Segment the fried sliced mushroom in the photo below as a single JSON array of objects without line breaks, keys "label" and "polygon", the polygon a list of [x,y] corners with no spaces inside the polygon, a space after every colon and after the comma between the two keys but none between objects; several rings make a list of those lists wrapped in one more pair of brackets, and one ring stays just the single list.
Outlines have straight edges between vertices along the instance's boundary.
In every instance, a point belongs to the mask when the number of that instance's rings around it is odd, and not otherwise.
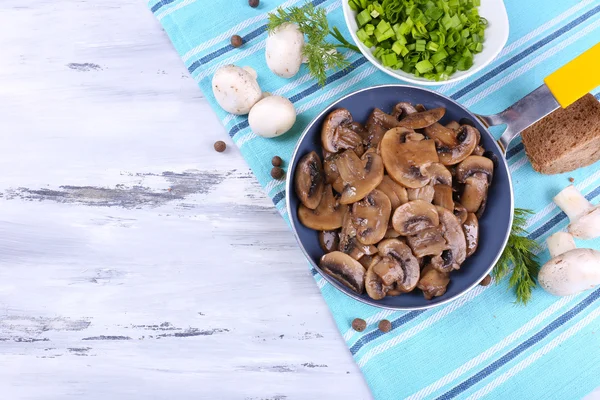
[{"label": "fried sliced mushroom", "polygon": [[356,228],[358,241],[366,245],[370,245],[375,244],[382,240],[387,230],[391,212],[391,202],[384,192],[375,189],[368,194],[361,200],[353,204],[351,210],[352,223]]},{"label": "fried sliced mushroom", "polygon": [[[365,277],[365,289],[368,296],[375,300],[380,300],[384,298],[392,287],[391,285],[385,285],[382,280],[380,276],[375,273],[373,266],[370,266],[367,270]],[[382,261],[380,256],[378,262]]]},{"label": "fried sliced mushroom", "polygon": [[360,294],[364,292],[365,269],[360,263],[348,255],[339,251],[335,251],[322,256],[319,265],[320,269],[327,274],[333,277],[341,283],[356,292]]},{"label": "fried sliced mushroom", "polygon": [[356,144],[353,137],[357,135],[352,130],[349,137],[345,136],[338,131],[339,127],[344,126],[352,122],[353,118],[350,112],[344,108],[339,108],[329,113],[324,122],[321,131],[321,140],[323,148],[329,152],[335,153],[343,149],[354,148],[363,140],[359,140]]},{"label": "fried sliced mushroom", "polygon": [[443,236],[442,227],[440,226],[423,230],[416,235],[407,237],[407,241],[413,253],[418,259],[426,256],[441,256],[444,250],[448,249],[447,243]]},{"label": "fried sliced mushroom", "polygon": [[384,285],[391,285],[395,282],[404,280],[404,271],[401,264],[391,257],[389,256],[382,256],[381,260],[373,266],[373,272],[379,276],[382,281]]},{"label": "fried sliced mushroom", "polygon": [[478,245],[479,237],[479,225],[478,220],[475,214],[469,213],[466,220],[463,222],[462,226],[464,233],[466,241],[467,248],[466,253],[466,257],[469,257],[473,255],[477,249]]},{"label": "fried sliced mushroom", "polygon": [[352,221],[351,213],[347,212],[344,217],[342,223],[342,228],[339,235],[340,239],[339,244],[339,251],[349,255],[354,259],[358,260],[365,255],[373,255],[377,253],[377,247],[370,245],[365,245],[359,242],[357,238],[357,231]]},{"label": "fried sliced mushroom", "polygon": [[460,124],[456,121],[452,121],[445,125],[445,127],[454,130],[458,130],[460,128]]},{"label": "fried sliced mushroom", "polygon": [[439,161],[434,142],[429,140],[402,142],[403,138],[402,130],[392,129],[385,134],[380,144],[380,153],[389,176],[398,183],[408,188],[417,188],[422,187],[428,184],[430,179],[427,169],[431,164]]},{"label": "fried sliced mushroom", "polygon": [[435,191],[434,186],[428,185],[420,188],[412,189],[407,189],[407,192],[409,201],[418,200],[422,200],[431,204],[434,198]]},{"label": "fried sliced mushroom", "polygon": [[472,154],[472,155],[483,156],[485,154],[486,150],[480,145],[478,145],[474,150]]},{"label": "fried sliced mushroom", "polygon": [[405,188],[394,181],[387,175],[384,175],[382,180],[377,189],[385,193],[389,198],[391,203],[392,211],[396,209],[399,206],[408,202],[408,194],[406,188]]},{"label": "fried sliced mushroom", "polygon": [[[420,274],[420,268],[418,260],[413,254],[410,249],[402,240],[394,239],[388,239],[379,243],[378,248],[379,252],[384,258],[389,257],[395,261],[402,270],[402,274],[399,274],[396,267],[385,275],[379,275],[385,284],[390,284],[396,282],[396,288],[403,292],[410,292],[415,288],[419,280]],[[398,278],[394,279],[394,275],[398,275]]]},{"label": "fried sliced mushroom", "polygon": [[439,215],[440,224],[442,228],[443,236],[447,243],[448,249],[442,255],[445,264],[451,264],[453,269],[459,269],[461,264],[465,261],[466,257],[467,247],[466,241],[462,226],[458,218],[450,211],[445,208],[437,206],[437,211]]},{"label": "fried sliced mushroom", "polygon": [[426,171],[430,178],[430,184],[440,184],[447,185],[451,186],[453,177],[451,171],[447,167],[440,163],[433,163],[426,167]]},{"label": "fried sliced mushroom", "polygon": [[384,170],[382,159],[379,155],[373,152],[367,152],[360,159],[353,150],[346,150],[336,159],[336,166],[344,185],[340,201],[341,204],[348,204],[353,203],[363,198],[380,184],[383,178]]},{"label": "fried sliced mushroom", "polygon": [[367,271],[372,265],[374,265],[377,263],[381,260],[381,256],[379,254],[375,254],[373,255],[366,255],[362,256],[358,261],[364,266]]},{"label": "fried sliced mushroom", "polygon": [[457,202],[455,202],[454,209],[454,215],[458,218],[462,225],[463,224],[464,224],[468,216],[468,212],[465,207],[461,204]]},{"label": "fried sliced mushroom", "polygon": [[438,121],[444,116],[445,112],[445,108],[437,108],[428,110],[411,114],[406,116],[400,121],[398,126],[404,127],[412,129],[422,129],[432,125]]},{"label": "fried sliced mushroom", "polygon": [[451,146],[442,144],[437,144],[437,150],[440,162],[445,165],[454,165],[459,163],[471,155],[478,143],[479,133],[476,128],[467,125],[463,125],[455,132],[456,144]]},{"label": "fried sliced mushroom", "polygon": [[402,236],[413,236],[417,234],[422,230],[435,227],[439,225],[439,217],[435,206],[421,200],[413,200],[397,208],[392,217],[392,224],[394,229]]},{"label": "fried sliced mushroom", "polygon": [[457,136],[455,130],[448,128],[443,125],[439,123],[435,123],[430,126],[425,128],[424,132],[427,137],[435,141],[437,146],[455,147],[458,143]]},{"label": "fried sliced mushroom", "polygon": [[375,147],[379,144],[384,135],[388,129],[384,127],[379,119],[376,118],[377,112],[375,111],[382,111],[376,108],[370,115],[365,126],[367,132],[367,136],[363,139],[363,143],[367,148]]},{"label": "fried sliced mushroom", "polygon": [[339,204],[339,201],[334,197],[331,185],[326,185],[324,189],[319,205],[313,211],[302,204],[298,208],[298,218],[303,225],[314,230],[334,230],[340,228],[342,225],[343,218],[349,206]]},{"label": "fried sliced mushroom", "polygon": [[409,115],[414,114],[418,112],[414,106],[410,103],[406,102],[401,102],[397,104],[396,104],[393,109],[392,116],[396,118],[399,121]]},{"label": "fried sliced mushroom", "polygon": [[439,206],[443,207],[453,212],[455,204],[453,198],[453,191],[451,186],[442,184],[434,185],[434,191],[433,204]]},{"label": "fried sliced mushroom", "polygon": [[309,209],[316,209],[320,202],[323,194],[324,184],[324,175],[321,160],[317,153],[313,151],[302,158],[297,165],[295,173],[295,191],[302,204]]},{"label": "fried sliced mushroom", "polygon": [[339,231],[321,231],[318,233],[319,243],[321,248],[325,253],[329,253],[333,251],[337,251],[339,248]]},{"label": "fried sliced mushroom", "polygon": [[448,273],[444,273],[434,269],[431,265],[427,265],[421,272],[421,277],[416,287],[422,290],[426,300],[431,300],[432,298],[441,296],[446,293],[447,287],[450,281]]},{"label": "fried sliced mushroom", "polygon": [[468,212],[477,213],[483,210],[486,203],[487,193],[488,187],[491,182],[493,175],[494,165],[491,159],[481,156],[470,156],[458,165],[456,172],[456,177],[458,181],[464,184],[464,188],[461,197],[461,202]]}]

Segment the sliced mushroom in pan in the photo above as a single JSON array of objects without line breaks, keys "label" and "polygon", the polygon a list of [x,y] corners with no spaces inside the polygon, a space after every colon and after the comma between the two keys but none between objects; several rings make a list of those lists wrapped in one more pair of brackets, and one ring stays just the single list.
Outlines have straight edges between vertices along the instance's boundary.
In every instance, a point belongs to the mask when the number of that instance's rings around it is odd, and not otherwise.
[{"label": "sliced mushroom in pan", "polygon": [[319,263],[319,267],[327,274],[331,276],[352,290],[360,294],[364,291],[365,271],[364,267],[357,261],[346,254],[338,251],[336,251],[323,255]]},{"label": "sliced mushroom in pan", "polygon": [[373,255],[365,255],[363,256],[358,260],[361,265],[367,270],[372,266],[379,262],[381,260],[381,256],[377,253]]},{"label": "sliced mushroom in pan", "polygon": [[405,188],[394,181],[387,175],[384,175],[382,180],[377,189],[385,193],[389,198],[391,203],[392,211],[396,209],[399,206],[408,202],[408,196],[406,188]]},{"label": "sliced mushroom in pan", "polygon": [[457,202],[455,202],[454,209],[454,215],[458,218],[462,225],[463,224],[464,224],[468,216],[468,212],[465,207],[461,204]]},{"label": "sliced mushroom in pan", "polygon": [[351,150],[347,150],[339,156],[336,161],[336,165],[344,186],[341,196],[340,204],[349,204],[357,201],[363,198],[380,184],[383,178],[384,169],[382,160],[380,156],[374,152],[368,150],[361,159]]},{"label": "sliced mushroom in pan", "polygon": [[302,158],[297,165],[295,173],[295,191],[302,204],[309,209],[315,209],[319,204],[323,195],[324,183],[324,175],[321,160],[315,151],[313,151]]},{"label": "sliced mushroom in pan", "polygon": [[462,225],[466,240],[467,249],[466,252],[466,256],[469,257],[474,254],[477,249],[478,245],[479,237],[479,225],[477,217],[473,213],[469,213],[466,219]]},{"label": "sliced mushroom in pan", "polygon": [[438,147],[445,146],[450,148],[455,147],[458,143],[457,136],[456,132],[452,129],[446,127],[438,123],[435,123],[430,126],[425,128],[424,132],[427,137],[435,141]]},{"label": "sliced mushroom in pan", "polygon": [[430,179],[430,184],[441,184],[445,185],[452,186],[452,174],[447,167],[440,163],[433,163],[426,167],[426,171]]},{"label": "sliced mushroom in pan", "polygon": [[381,191],[375,189],[368,194],[361,200],[353,204],[351,210],[352,223],[356,228],[358,241],[366,245],[375,244],[382,240],[387,230],[391,212],[391,204],[389,198]]},{"label": "sliced mushroom in pan", "polygon": [[407,189],[407,192],[409,201],[420,200],[424,201],[428,203],[432,203],[434,198],[435,191],[434,187],[430,185],[427,185],[420,188],[412,189]]},{"label": "sliced mushroom in pan", "polygon": [[[391,284],[396,281],[396,288],[404,292],[411,292],[416,286],[420,276],[420,269],[418,261],[409,248],[403,241],[396,239],[387,239],[378,244],[379,253],[384,257],[389,257],[398,264],[388,274],[380,275],[385,284]],[[398,266],[402,270],[402,274],[397,273]],[[394,279],[394,275],[398,275],[398,277]],[[392,283],[388,283],[391,279]]]},{"label": "sliced mushroom in pan", "polygon": [[447,274],[434,269],[430,264],[422,270],[420,279],[418,283],[417,287],[423,291],[425,299],[430,300],[434,297],[442,296],[446,291],[450,281],[448,272]]},{"label": "sliced mushroom in pan", "polygon": [[385,134],[380,144],[380,151],[383,162],[388,173],[391,178],[398,183],[408,188],[417,188],[425,186],[430,180],[430,177],[426,170],[431,164],[439,161],[437,153],[433,141],[428,140],[403,142],[403,134],[401,130],[397,129],[392,129]]},{"label": "sliced mushroom in pan", "polygon": [[479,133],[476,129],[468,125],[462,125],[459,130],[456,131],[456,144],[452,145],[438,144],[437,147],[440,162],[445,165],[454,165],[459,163],[471,155],[478,143]]},{"label": "sliced mushroom in pan", "polygon": [[442,254],[445,264],[452,264],[452,269],[459,269],[461,264],[466,260],[466,242],[464,233],[462,227],[462,225],[456,216],[450,211],[445,208],[437,206],[437,210],[439,215],[440,224],[443,232],[443,236],[446,241],[449,248],[445,254]]},{"label": "sliced mushroom in pan", "polygon": [[[380,300],[384,298],[392,287],[391,285],[385,285],[382,280],[381,277],[374,272],[374,266],[369,266],[366,272],[365,279],[365,286],[366,292],[372,299],[376,300]],[[379,258],[377,262],[381,262],[381,257],[377,256]]]},{"label": "sliced mushroom in pan", "polygon": [[447,185],[442,184],[434,185],[434,193],[433,204],[443,207],[453,212],[455,204],[453,198],[453,194],[452,187]]},{"label": "sliced mushroom in pan", "polygon": [[426,256],[441,256],[442,252],[448,249],[447,243],[443,236],[442,226],[436,226],[438,227],[429,228],[421,231],[417,234],[413,236],[409,236],[407,239],[408,244],[412,250],[413,253],[418,259]]},{"label": "sliced mushroom in pan", "polygon": [[408,115],[401,120],[398,126],[400,126],[412,129],[420,129],[425,128],[432,125],[438,121],[444,116],[445,112],[445,108],[437,108],[429,110],[415,113]]},{"label": "sliced mushroom in pan", "polygon": [[319,243],[321,248],[325,253],[329,253],[333,251],[337,251],[339,248],[339,235],[338,231],[320,231],[318,235],[319,239]]},{"label": "sliced mushroom in pan", "polygon": [[340,228],[342,225],[343,218],[349,206],[339,204],[339,201],[334,197],[331,185],[326,185],[323,192],[319,205],[313,210],[310,209],[301,204],[298,211],[298,217],[301,223],[308,228],[321,231],[322,230],[332,230]]},{"label": "sliced mushroom in pan", "polygon": [[352,122],[353,120],[351,113],[345,108],[340,108],[331,112],[326,118],[323,124],[321,132],[321,139],[323,148],[329,152],[334,153],[344,149],[352,149],[361,144],[362,138],[357,134],[349,129],[342,132],[338,128],[346,125]]},{"label": "sliced mushroom in pan", "polygon": [[370,245],[365,245],[359,242],[357,238],[357,231],[352,221],[351,213],[347,212],[342,222],[342,228],[339,235],[340,239],[339,244],[339,251],[349,255],[353,258],[357,260],[365,255],[373,255],[377,253],[377,247]]},{"label": "sliced mushroom in pan", "polygon": [[416,201],[411,201],[397,208],[392,217],[392,223],[394,230],[404,236],[413,236],[417,234],[422,230],[435,227],[439,225],[439,217],[435,206],[421,200],[414,200]]},{"label": "sliced mushroom in pan", "polygon": [[394,106],[394,108],[392,112],[392,116],[396,118],[399,121],[406,117],[407,116],[418,112],[415,107],[411,104],[407,102],[400,102]]},{"label": "sliced mushroom in pan", "polygon": [[477,213],[485,202],[487,195],[488,186],[492,179],[493,173],[493,161],[488,158],[480,156],[470,156],[458,165],[456,172],[456,177],[459,182],[464,183],[464,188],[461,197],[461,204],[465,207],[468,212]]}]

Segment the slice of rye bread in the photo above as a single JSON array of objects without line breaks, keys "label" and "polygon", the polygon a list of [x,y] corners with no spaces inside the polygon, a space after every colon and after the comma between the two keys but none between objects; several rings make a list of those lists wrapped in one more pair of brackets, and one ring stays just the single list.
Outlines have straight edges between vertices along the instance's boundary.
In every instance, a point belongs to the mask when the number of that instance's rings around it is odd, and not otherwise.
[{"label": "slice of rye bread", "polygon": [[528,157],[534,169],[542,174],[556,174],[571,171],[592,164],[600,159],[600,103],[592,94],[588,94],[565,109],[560,108],[550,114],[522,132],[522,140]]}]

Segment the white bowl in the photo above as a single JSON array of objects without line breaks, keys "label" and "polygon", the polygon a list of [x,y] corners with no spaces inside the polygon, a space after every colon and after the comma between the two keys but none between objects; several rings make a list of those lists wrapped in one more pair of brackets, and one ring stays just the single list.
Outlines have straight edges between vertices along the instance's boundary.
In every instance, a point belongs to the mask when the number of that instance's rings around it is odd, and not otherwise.
[{"label": "white bowl", "polygon": [[502,0],[482,0],[479,9],[480,16],[488,20],[488,24],[485,33],[484,47],[482,52],[475,55],[473,66],[466,71],[458,71],[451,75],[449,79],[444,81],[433,81],[429,80],[409,74],[401,70],[394,70],[384,66],[375,56],[374,58],[372,51],[361,42],[356,35],[358,28],[356,21],[356,12],[349,7],[348,0],[341,0],[345,19],[348,28],[354,41],[364,56],[376,67],[387,74],[400,80],[422,85],[431,86],[437,86],[459,81],[472,75],[484,68],[493,61],[503,48],[507,41],[509,33],[509,23],[506,9]]}]

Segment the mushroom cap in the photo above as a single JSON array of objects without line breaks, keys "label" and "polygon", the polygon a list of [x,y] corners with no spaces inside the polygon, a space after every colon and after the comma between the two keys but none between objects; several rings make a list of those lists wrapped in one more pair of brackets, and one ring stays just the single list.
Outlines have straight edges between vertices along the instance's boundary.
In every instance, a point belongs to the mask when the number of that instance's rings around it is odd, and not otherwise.
[{"label": "mushroom cap", "polygon": [[372,267],[374,272],[381,278],[383,284],[388,286],[398,281],[402,281],[404,278],[404,271],[401,264],[396,260],[389,256],[382,256],[381,260]]},{"label": "mushroom cap", "polygon": [[437,206],[437,210],[439,215],[440,224],[443,229],[443,236],[447,243],[449,248],[442,256],[446,264],[449,262],[446,258],[451,257],[451,261],[454,269],[459,269],[461,264],[465,261],[466,257],[467,249],[466,241],[462,225],[457,217],[450,211],[445,208]]},{"label": "mushroom cap", "polygon": [[394,229],[402,236],[413,236],[417,234],[422,230],[435,227],[439,225],[439,216],[435,206],[422,200],[413,200],[397,208],[392,217],[392,224]]},{"label": "mushroom cap", "polygon": [[410,103],[406,102],[400,102],[394,106],[392,114],[393,117],[400,121],[402,119],[407,116],[418,112],[414,106]]},{"label": "mushroom cap", "polygon": [[380,142],[384,135],[388,129],[385,128],[377,117],[376,111],[383,113],[380,109],[375,109],[370,115],[365,126],[367,133],[366,137],[364,137],[363,143],[368,147],[376,147]]},{"label": "mushroom cap", "polygon": [[570,223],[568,227],[569,233],[578,238],[583,239],[590,240],[596,238],[600,236],[600,207],[595,207],[582,215],[576,220]]},{"label": "mushroom cap", "polygon": [[437,147],[440,162],[445,165],[454,165],[459,163],[472,154],[478,142],[479,134],[476,128],[472,127],[469,125],[462,125],[456,132],[456,138],[457,144],[453,146],[444,145],[440,143]]},{"label": "mushroom cap", "polygon": [[426,167],[427,174],[430,176],[430,184],[441,184],[445,185],[452,186],[452,174],[447,167],[440,163],[432,163]]},{"label": "mushroom cap", "polygon": [[270,32],[266,41],[266,49],[265,53],[267,65],[272,72],[281,77],[286,78],[290,78],[294,76],[298,73],[301,66],[303,57],[302,53],[305,42],[304,35],[296,24],[288,23],[280,26],[272,32]]},{"label": "mushroom cap", "polygon": [[455,204],[453,198],[453,191],[451,186],[443,184],[439,184],[434,186],[434,193],[433,204],[438,206],[443,207],[453,212],[455,208]]},{"label": "mushroom cap", "polygon": [[361,200],[353,204],[351,210],[352,221],[357,230],[357,238],[362,244],[369,245],[378,243],[384,236],[387,230],[391,212],[391,203],[388,197],[381,191],[374,189]]},{"label": "mushroom cap", "polygon": [[[418,260],[412,253],[410,248],[401,240],[395,239],[387,239],[378,244],[378,248],[379,252],[382,256],[391,258],[399,265],[402,271],[402,277],[395,280],[396,284],[396,289],[403,292],[411,292],[416,286],[420,276],[420,268]],[[385,284],[386,279],[382,278]]]},{"label": "mushroom cap", "polygon": [[380,143],[380,152],[386,169],[391,178],[400,184],[408,188],[416,188],[423,187],[429,182],[430,178],[426,170],[429,165],[439,161],[434,142],[429,140],[402,142],[403,129],[393,129],[387,131]]},{"label": "mushroom cap", "polygon": [[547,262],[541,269],[538,276],[538,281],[541,287],[549,293],[558,296],[567,296],[579,293],[583,291],[591,289],[600,284],[600,252],[592,249],[574,249],[560,255]]},{"label": "mushroom cap", "polygon": [[380,184],[383,178],[384,169],[382,160],[380,156],[373,152],[367,152],[360,159],[353,150],[346,150],[336,159],[336,166],[344,185],[340,202],[343,204],[348,204],[353,203],[363,198]]},{"label": "mushroom cap", "polygon": [[448,273],[444,273],[435,269],[430,265],[426,265],[421,272],[421,277],[418,283],[417,287],[423,291],[425,299],[430,300],[434,297],[442,296],[446,291],[450,281]]},{"label": "mushroom cap", "polygon": [[488,185],[487,175],[477,172],[465,180],[464,188],[460,198],[462,204],[468,212],[479,214],[480,209],[485,205],[487,195]]},{"label": "mushroom cap", "polygon": [[429,126],[424,129],[425,135],[436,142],[436,145],[439,146],[454,147],[458,144],[456,132],[452,129],[446,127],[437,122]]},{"label": "mushroom cap", "polygon": [[398,126],[404,127],[412,129],[422,129],[432,125],[438,121],[444,116],[445,112],[445,108],[437,108],[429,110],[410,114],[406,116],[400,121]]},{"label": "mushroom cap", "polygon": [[248,118],[249,125],[253,133],[262,137],[271,138],[279,136],[289,131],[293,126],[296,120],[296,111],[293,104],[285,97],[275,95],[271,95],[262,99],[255,104],[250,111]]},{"label": "mushroom cap", "polygon": [[394,181],[387,175],[384,175],[381,182],[377,188],[379,190],[385,193],[391,202],[392,212],[399,206],[408,202],[408,194],[406,188],[405,188]]},{"label": "mushroom cap", "polygon": [[[365,279],[365,286],[366,292],[368,296],[375,300],[379,300],[383,299],[391,288],[391,286],[385,285],[382,280],[374,271],[373,264],[367,268]],[[377,262],[382,261],[380,256]]]},{"label": "mushroom cap", "polygon": [[409,236],[407,239],[408,244],[412,250],[413,253],[416,257],[421,258],[427,256],[441,256],[442,252],[448,249],[447,243],[443,236],[441,224],[436,227],[425,229],[413,236]]},{"label": "mushroom cap", "polygon": [[352,221],[351,213],[347,212],[344,217],[342,223],[342,228],[340,234],[339,250],[357,260],[364,256],[365,254],[369,255],[373,255],[377,253],[377,247],[370,245],[365,245],[359,242],[357,238],[357,231]]},{"label": "mushroom cap", "polygon": [[331,185],[326,185],[323,191],[320,203],[314,210],[307,208],[304,204],[300,204],[298,212],[298,218],[303,225],[313,230],[326,231],[334,230],[339,228],[342,226],[343,218],[348,208],[346,205],[341,205],[338,200],[334,197]]},{"label": "mushroom cap", "polygon": [[333,251],[337,251],[339,248],[339,231],[321,231],[318,233],[319,243],[321,248],[325,253],[329,253]]},{"label": "mushroom cap", "polygon": [[466,257],[469,257],[474,254],[477,249],[478,245],[479,235],[479,224],[476,215],[472,213],[468,213],[466,220],[462,224],[467,246],[466,251]]},{"label": "mushroom cap", "polygon": [[324,149],[332,153],[336,153],[341,150],[346,149],[354,149],[362,143],[362,137],[347,126],[354,120],[351,114],[346,108],[339,108],[329,113],[324,122],[321,131],[321,141]]},{"label": "mushroom cap", "polygon": [[313,151],[302,158],[299,162],[296,168],[294,180],[296,193],[303,205],[310,209],[316,209],[320,202],[323,194],[324,184],[324,175],[321,160],[317,153]]},{"label": "mushroom cap", "polygon": [[320,269],[327,274],[333,277],[338,281],[359,294],[364,292],[365,271],[364,267],[357,261],[348,255],[339,251],[335,251],[322,256],[319,265]]},{"label": "mushroom cap", "polygon": [[213,93],[218,104],[227,112],[238,115],[245,115],[249,113],[251,109],[262,97],[262,92],[254,75],[245,69],[234,65],[226,65],[219,68],[215,73],[212,80],[212,87]]},{"label": "mushroom cap", "polygon": [[486,157],[481,156],[471,155],[464,160],[457,166],[456,171],[456,177],[459,182],[465,183],[467,179],[477,173],[485,174],[489,184],[492,180],[494,169],[494,165],[492,160]]}]

